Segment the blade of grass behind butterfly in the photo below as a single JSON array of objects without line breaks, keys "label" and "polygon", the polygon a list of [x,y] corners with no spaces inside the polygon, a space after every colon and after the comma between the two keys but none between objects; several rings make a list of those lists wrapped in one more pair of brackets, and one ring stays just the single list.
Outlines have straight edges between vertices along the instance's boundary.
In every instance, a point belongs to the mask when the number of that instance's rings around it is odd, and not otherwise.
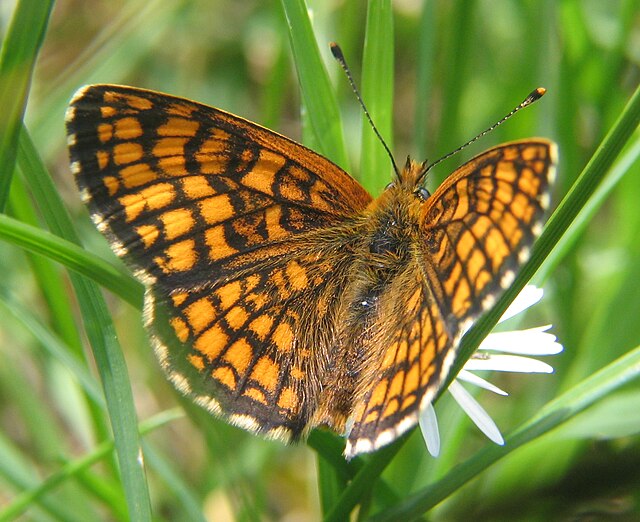
[{"label": "blade of grass behind butterfly", "polygon": [[[437,131],[438,136],[435,145],[435,150],[431,153],[437,156],[452,150],[466,139],[467,131],[463,137],[460,132],[460,106],[465,87],[465,71],[468,59],[474,55],[474,29],[472,25],[477,7],[477,3],[464,0],[457,0],[450,8],[452,14],[446,18],[453,26],[440,29],[446,39],[442,47],[448,53],[442,61],[442,71],[438,70],[442,83],[440,87],[441,92],[445,93]],[[437,187],[445,177],[445,172],[441,168],[438,173],[430,172],[430,179],[431,187]]]},{"label": "blade of grass behind butterfly", "polygon": [[280,0],[287,21],[290,41],[305,108],[314,136],[314,140],[317,145],[317,151],[330,159],[344,169],[348,170],[348,160],[343,135],[342,122],[334,92],[321,57],[312,27],[306,4],[303,0]]},{"label": "blade of grass behind butterfly", "polygon": [[[195,488],[190,487],[185,480],[175,468],[172,456],[165,456],[144,440],[143,445],[147,464],[150,468],[154,469],[163,480],[170,491],[176,498],[172,503],[174,510],[172,517],[176,520],[188,520],[194,522],[206,522],[202,508],[200,499],[196,498],[194,494]],[[177,510],[176,502],[178,500],[183,512]],[[179,416],[183,416],[182,411]],[[142,422],[140,430],[142,431]]]},{"label": "blade of grass behind butterfly", "polygon": [[[394,35],[392,10],[390,0],[368,2],[362,69],[362,97],[375,124],[389,148],[393,153],[393,103],[394,81]],[[380,141],[376,136],[366,116],[362,113],[362,130],[360,176],[364,186],[373,194],[377,194],[393,179],[390,174],[392,170],[390,160]]]},{"label": "blade of grass behind butterfly", "polygon": [[[77,329],[63,279],[61,270],[50,262],[39,256],[27,255],[29,266],[37,281],[37,287],[45,301],[51,318],[52,327],[65,341],[78,358],[83,358],[82,344]],[[35,228],[39,226],[38,218],[24,186],[23,180],[19,177],[14,177],[9,200],[8,213],[13,216],[22,223],[31,225]]]},{"label": "blade of grass behind butterfly", "polygon": [[[121,476],[131,519],[135,521],[150,521],[151,517],[149,493],[140,455],[141,450],[135,409],[125,361],[118,343],[115,329],[103,297],[95,283],[70,271],[70,278],[74,287],[85,327],[101,378],[114,435]],[[22,133],[18,155],[18,163],[28,182],[34,197],[52,231],[74,242],[78,241],[72,222],[50,177],[24,128]]]},{"label": "blade of grass behind butterfly", "polygon": [[[73,428],[80,430],[87,425],[93,425],[92,437],[100,441],[111,435],[105,416],[103,396],[96,382],[87,370],[87,364],[73,312],[73,299],[67,290],[68,282],[62,269],[43,256],[35,255],[27,248],[25,252],[30,270],[37,282],[36,289],[42,294],[49,319],[47,325],[40,323],[33,310],[21,309],[21,303],[14,299],[10,301],[8,317],[15,316],[39,342],[45,353],[33,352],[33,356],[40,360],[52,359],[71,372],[79,386],[74,388],[77,395],[84,394],[86,408],[79,408],[74,400],[59,400],[60,414],[63,410],[68,419],[75,419]],[[20,220],[16,225],[31,225],[28,230],[35,235],[31,239],[38,248],[44,246],[40,239],[45,230],[38,228],[39,222],[31,199],[27,194],[22,176],[13,176],[8,212]],[[29,430],[33,438],[43,441],[55,451],[56,459],[65,446],[69,434],[57,433],[58,422],[48,422],[45,417],[51,408],[50,403],[42,403],[43,412],[30,411],[24,415],[26,423],[35,428]],[[56,389],[60,379],[57,364],[36,365],[41,368],[46,383]],[[17,237],[21,243],[30,236],[18,231]],[[11,295],[5,294],[3,300],[11,299]],[[37,450],[34,455],[47,455]],[[60,252],[52,246],[51,252]],[[73,435],[82,438],[81,432]],[[92,264],[82,264],[88,268]],[[88,411],[90,419],[85,417]],[[51,238],[59,239],[56,235]]]},{"label": "blade of grass behind butterfly", "polygon": [[143,290],[140,284],[111,264],[99,257],[84,250],[76,244],[61,238],[42,229],[24,223],[5,215],[0,215],[0,238],[31,252],[41,255],[60,263],[70,269],[96,282],[138,309],[142,309]]},{"label": "blade of grass behind butterfly", "polygon": [[[56,469],[59,465],[60,455],[67,451],[69,439],[65,423],[60,423],[60,411],[55,407],[67,405],[71,402],[66,396],[60,401],[60,367],[47,361],[47,349],[43,350],[33,341],[31,328],[36,320],[33,306],[27,308],[2,285],[0,289],[0,312],[3,343],[0,368],[0,391],[5,409],[9,407],[12,413],[8,420],[11,427],[7,431],[8,439],[0,439],[0,489],[11,493],[8,498],[18,494],[28,488],[35,487],[42,481],[42,470]],[[95,519],[97,513],[84,493],[82,486],[70,483],[53,498],[49,498],[37,505],[33,511],[59,517],[61,513],[65,513],[68,521]],[[20,442],[16,443],[15,426],[20,428]],[[42,331],[47,332],[45,325],[34,325]],[[11,259],[20,260],[18,256],[11,254]],[[7,281],[5,285],[14,285],[15,281]],[[43,400],[43,393],[52,399]],[[24,284],[17,289],[24,290]],[[68,509],[73,504],[74,510]],[[20,322],[25,318],[26,324]],[[24,282],[24,277],[18,276]]]},{"label": "blade of grass behind butterfly", "polygon": [[4,114],[0,121],[0,211],[4,211],[8,196],[15,164],[17,147],[22,119],[26,105],[33,69],[46,29],[50,13],[53,5],[52,1],[33,2],[26,0],[21,0],[16,5],[11,22],[3,42],[0,54],[0,105]]},{"label": "blade of grass behind butterfly", "polygon": [[[8,498],[7,493],[14,490],[22,492],[27,489],[37,487],[41,480],[31,461],[30,457],[23,454],[22,449],[15,446],[13,441],[0,431],[0,474],[3,486],[3,497]],[[52,520],[46,516],[48,515],[55,520],[61,520],[67,522],[82,522],[87,519],[79,515],[72,505],[62,499],[51,496],[42,499],[37,503],[38,509],[33,512],[39,514],[29,520]],[[0,509],[0,520],[16,520],[11,516],[4,516],[4,510],[6,503],[3,498],[3,503]],[[34,503],[30,502],[25,509],[33,507]]]},{"label": "blade of grass behind butterfly", "polygon": [[[368,2],[367,7],[362,70],[362,98],[377,129],[393,155],[394,64],[394,27],[393,12],[390,0]],[[378,194],[395,176],[392,163],[380,140],[375,134],[364,112],[361,116],[361,127],[360,178],[365,188],[372,194]],[[379,482],[370,475],[370,481],[363,483],[364,487],[359,493],[360,512],[359,520],[366,516],[373,500],[373,488]],[[348,512],[340,507],[348,505],[343,498],[341,504],[336,505],[328,518],[346,516]],[[390,457],[380,469],[380,474],[392,460]]]},{"label": "blade of grass behind butterfly", "polygon": [[328,513],[336,503],[343,488],[347,483],[343,477],[339,476],[337,469],[326,459],[319,453],[316,463],[317,472],[318,494],[322,514]]},{"label": "blade of grass behind butterfly", "polygon": [[[608,217],[604,226],[615,229],[606,243],[598,246],[601,255],[614,249],[624,253],[624,262],[615,265],[617,269],[604,268],[600,261],[591,264],[597,275],[582,273],[577,295],[581,295],[585,287],[594,288],[589,295],[597,295],[597,299],[588,301],[580,309],[581,300],[573,305],[578,311],[585,310],[587,314],[578,321],[584,333],[576,342],[565,344],[565,350],[573,352],[573,356],[568,362],[564,356],[554,364],[558,374],[553,378],[552,389],[562,391],[579,382],[633,345],[632,338],[638,340],[640,327],[635,319],[638,308],[638,288],[628,283],[636,277],[638,262],[638,217],[637,205],[640,141],[637,132],[634,143],[621,155],[561,239],[536,275],[534,280],[542,280],[571,249],[573,255],[594,249],[594,231],[603,226],[603,213],[595,214],[606,200]],[[556,485],[562,489],[562,479],[576,473],[576,469],[594,457],[592,450],[594,440],[613,437],[602,437],[602,416],[592,417],[592,439],[565,436],[559,431],[523,448],[501,463],[499,474],[492,473],[491,494],[499,504],[508,498],[517,503],[519,498],[509,494],[513,484],[525,483],[525,487],[518,488],[519,497],[523,500]],[[621,469],[612,461],[608,461],[609,472],[619,475]],[[628,213],[617,218],[610,215],[625,207],[625,199]],[[620,410],[608,408],[611,415],[621,418]],[[594,227],[584,234],[585,229],[595,216]],[[539,465],[531,471],[531,460],[539,460]],[[614,487],[624,489],[622,477]],[[590,262],[581,255],[579,266]],[[578,248],[564,248],[578,244]],[[566,265],[561,272],[567,273]],[[573,312],[579,318],[580,312]]]},{"label": "blade of grass behind butterfly", "polygon": [[[280,0],[287,21],[291,46],[300,84],[305,111],[304,118],[313,132],[313,141],[317,151],[331,159],[344,169],[348,169],[348,160],[343,136],[341,119],[335,94],[322,61],[305,2],[301,0]],[[333,458],[322,457],[322,453],[332,453],[332,447],[322,446],[322,439],[320,451],[316,450],[319,459],[325,459],[323,464],[318,464],[319,482],[321,490],[322,509],[326,510],[333,501],[332,492],[343,490],[347,482],[328,468]]]},{"label": "blade of grass behind butterfly", "polygon": [[[13,293],[24,294],[23,288],[15,285],[22,272],[30,271],[37,282],[32,291],[42,294],[42,306],[46,308],[47,324],[41,323],[37,315],[42,313],[42,307],[26,309],[18,299],[13,299],[8,289],[0,290],[1,297],[7,304],[8,313],[2,316],[6,329],[13,328],[15,323],[23,323],[29,333],[27,339],[33,338],[44,350],[36,349],[28,351],[24,356],[33,359],[34,366],[39,369],[39,378],[47,388],[51,401],[42,401],[37,394],[28,392],[24,389],[18,395],[23,400],[33,397],[36,407],[17,407],[16,411],[21,414],[31,438],[30,452],[40,465],[54,464],[67,445],[70,430],[75,432],[72,436],[83,438],[84,426],[93,425],[92,436],[99,440],[106,438],[110,432],[104,414],[103,397],[99,389],[89,387],[96,384],[88,373],[86,360],[73,312],[72,298],[67,290],[68,285],[62,268],[44,257],[25,249],[24,254],[28,263],[16,262],[8,276],[7,285],[13,287]],[[30,230],[39,235],[45,231],[37,227],[39,223],[21,176],[13,176],[8,212],[21,220],[14,223],[21,225],[31,224]],[[62,429],[60,423],[51,418],[52,400],[56,404],[52,407],[66,418],[70,428]],[[73,395],[82,403],[80,408],[76,401],[66,397],[62,399],[58,392],[61,382],[69,385],[70,389],[63,393]],[[70,494],[74,495],[79,506],[80,499],[77,491],[65,490],[60,497]],[[60,365],[75,375],[75,383],[67,371],[61,370]],[[18,233],[19,243],[26,238]]]},{"label": "blade of grass behind butterfly", "polygon": [[407,440],[409,434],[405,434],[395,441],[393,444],[383,447],[371,455],[342,493],[330,512],[323,519],[324,522],[339,522],[344,520],[348,520],[351,512],[371,490],[372,485],[380,476]]},{"label": "blade of grass behind butterfly", "polygon": [[562,424],[602,398],[635,379],[640,375],[640,346],[639,346],[548,403],[528,421],[506,437],[505,446],[489,445],[469,459],[456,467],[439,481],[411,495],[400,505],[371,517],[371,522],[378,522],[400,520],[411,520],[432,508],[459,489],[470,480],[496,462],[525,444],[536,439]]},{"label": "blade of grass behind butterfly", "polygon": [[[615,177],[621,178],[620,166],[631,149],[623,154],[606,175],[554,249],[534,279],[542,278],[550,262],[560,266],[560,276],[554,278],[553,293],[548,297],[566,349],[562,357],[554,364],[559,373],[552,381],[557,390],[565,390],[623,353],[637,342],[640,325],[635,319],[639,296],[636,288],[628,284],[636,275],[639,257],[637,245],[638,230],[637,196],[639,188],[637,170],[620,180],[620,188],[612,192]],[[589,129],[587,143],[604,135],[628,97],[628,83],[624,79],[625,50],[629,48],[629,28],[634,18],[622,2],[605,14],[601,11],[595,19],[610,19],[614,24],[609,32],[611,39],[606,49],[595,43],[584,7],[562,3],[558,22],[567,38],[560,75],[562,82],[556,90],[563,98],[557,108],[559,112],[557,135],[561,138],[560,149],[563,168],[560,180],[571,183],[588,158],[585,154],[585,128]],[[497,498],[513,484],[526,479],[527,489],[558,483],[592,455],[591,444],[585,440],[559,440],[558,435],[548,437],[526,448],[504,462],[492,489]],[[572,237],[580,221],[607,199],[607,206],[585,233]],[[611,258],[605,254],[614,252],[625,253],[616,259],[623,261],[612,270]],[[587,126],[581,116],[586,106],[593,117]],[[531,457],[545,455],[533,471],[530,467]],[[577,247],[559,253],[566,241],[572,241]],[[626,202],[631,212],[621,214]],[[520,493],[525,499],[529,491],[524,490]],[[634,11],[639,11],[635,1]]]},{"label": "blade of grass behind butterfly", "polygon": [[613,166],[576,217],[570,226],[546,259],[534,278],[537,281],[544,282],[575,246],[588,226],[618,185],[624,176],[631,171],[632,167],[640,157],[640,139],[636,139],[632,145]]},{"label": "blade of grass behind butterfly", "polygon": [[97,404],[104,408],[104,400],[98,385],[86,366],[80,363],[60,338],[53,333],[26,307],[4,286],[0,286],[0,307],[5,309],[3,316],[12,317],[14,323],[21,324],[23,328],[36,338],[48,356],[59,362],[72,373],[89,397]]},{"label": "blade of grass behind butterfly", "polygon": [[[12,469],[8,463],[2,468],[3,482],[10,483],[20,496],[26,490],[39,487],[42,483],[42,473],[37,473],[34,469],[47,470],[46,475],[60,468],[60,456],[68,454],[70,440],[77,441],[104,440],[111,437],[105,418],[104,396],[96,379],[66,344],[37,315],[42,309],[25,306],[15,294],[0,286],[0,310],[6,339],[13,339],[11,352],[18,346],[26,347],[17,354],[6,353],[2,360],[0,375],[2,394],[15,412],[11,424],[23,426],[27,437],[16,451],[21,451],[24,455],[21,460],[13,461],[17,465],[28,463],[26,469]],[[73,506],[76,520],[96,520],[102,499],[96,496],[92,488],[94,472],[86,476],[79,477],[77,482],[69,481],[55,493],[55,504],[61,506]],[[110,505],[115,521],[127,518],[114,515],[126,510],[124,496],[120,493],[117,501]],[[32,500],[31,507],[48,511],[52,509],[51,499]],[[115,481],[102,470],[99,479],[113,485]],[[25,374],[24,367],[33,369]],[[5,462],[4,456],[0,455],[0,461]],[[95,427],[91,430],[92,420]]]},{"label": "blade of grass behind butterfly", "polygon": [[[114,441],[109,439],[102,442],[93,448],[84,456],[67,462],[56,472],[35,486],[25,490],[0,510],[0,522],[13,520],[25,511],[36,501],[47,502],[53,492],[61,483],[74,479],[78,480],[96,463],[109,457],[114,449]],[[168,424],[183,416],[182,412],[174,410],[167,410],[141,422],[140,427],[140,433],[144,435]],[[71,516],[69,517],[57,517],[63,520],[76,520]],[[121,520],[126,517],[126,513],[114,518]],[[0,436],[0,452],[2,449],[2,440]],[[188,520],[198,520],[197,516]]]},{"label": "blade of grass behind butterfly", "polygon": [[435,2],[423,2],[418,39],[418,50],[416,74],[415,103],[415,117],[413,147],[416,152],[416,160],[423,161],[427,156],[428,151],[433,150],[433,139],[427,144],[428,128],[428,117],[431,112],[430,107],[432,98],[435,55],[435,34],[437,26],[435,17],[436,15]]},{"label": "blade of grass behind butterfly", "polygon": [[[109,289],[123,299],[135,297],[131,304],[140,308],[142,296],[140,285],[129,276],[119,273],[113,266],[77,247],[76,245],[35,227],[28,226],[5,216],[0,216],[0,235],[17,245],[57,260],[69,268],[83,274]],[[45,348],[50,353],[67,368],[72,370],[78,380],[93,399],[102,402],[104,398],[99,391],[96,397],[95,383],[85,369],[77,361],[43,325],[38,324],[36,319],[24,310],[18,318],[22,322],[28,326],[28,330],[35,334]],[[20,305],[15,300],[7,301],[7,307],[13,315],[20,312]],[[173,488],[187,507],[189,498],[180,487]],[[111,285],[112,281],[121,279],[121,284]],[[21,180],[15,179],[14,187]],[[147,463],[153,465],[153,461],[147,459]],[[0,303],[4,300],[0,294]],[[145,451],[150,449],[147,443]],[[29,414],[35,418],[39,416]],[[48,438],[53,439],[49,434]]]},{"label": "blade of grass behind butterfly", "polygon": [[[639,303],[637,289],[627,283],[636,277],[636,268],[639,261],[637,195],[640,188],[637,175],[630,175],[621,180],[621,186],[605,211],[611,214],[604,226],[616,223],[609,234],[596,240],[595,252],[618,251],[624,253],[616,270],[605,269],[612,264],[598,262],[592,267],[584,268],[592,263],[593,257],[584,255],[585,249],[573,250],[569,256],[569,263],[563,262],[563,271],[570,262],[576,270],[586,270],[592,284],[604,283],[600,289],[595,291],[598,297],[588,309],[580,308],[582,290],[580,286],[581,279],[573,277],[563,278],[563,287],[575,288],[575,299],[570,301],[572,306],[566,313],[574,326],[568,334],[580,350],[575,350],[571,371],[567,375],[568,380],[563,383],[565,387],[592,372],[620,354],[620,350],[635,344],[640,333],[636,328],[639,324],[635,319]],[[589,48],[573,58],[579,65],[578,69],[583,76],[576,93],[585,105],[589,105],[597,117],[593,119],[591,132],[598,136],[605,133],[607,127],[624,103],[627,95],[625,66],[627,62],[626,51],[632,44],[633,35],[630,31],[636,24],[640,10],[637,2],[623,1],[611,12],[606,15],[616,22],[611,34],[612,40],[606,49],[596,47],[594,51]],[[584,123],[577,118],[573,130],[575,135],[583,129]],[[593,229],[584,237],[588,241],[598,233],[597,229]],[[596,75],[586,73],[584,67],[600,72]],[[589,320],[584,324],[585,313],[589,315]],[[558,299],[561,303],[566,300],[563,290],[562,299]],[[592,37],[588,27],[584,30]],[[611,328],[618,323],[621,328]],[[601,346],[609,346],[605,351]]]},{"label": "blade of grass behind butterfly", "polygon": [[259,120],[266,128],[273,129],[279,129],[283,111],[283,107],[288,98],[288,89],[283,87],[287,84],[289,76],[289,67],[288,52],[285,42],[285,38],[281,31],[278,35],[276,57],[267,77],[261,97],[261,116]]}]

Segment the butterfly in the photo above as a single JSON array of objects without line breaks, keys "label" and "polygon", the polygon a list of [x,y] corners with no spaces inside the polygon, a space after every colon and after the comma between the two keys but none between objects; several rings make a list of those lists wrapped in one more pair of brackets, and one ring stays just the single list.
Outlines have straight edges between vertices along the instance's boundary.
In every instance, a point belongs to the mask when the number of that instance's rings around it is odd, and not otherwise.
[{"label": "butterfly", "polygon": [[379,449],[416,425],[421,409],[433,401],[451,370],[463,333],[511,284],[541,229],[556,161],[556,146],[546,139],[534,138],[503,144],[482,153],[458,168],[431,195],[422,187],[428,165],[410,160],[375,200],[355,179],[323,156],[279,134],[221,110],[162,93],[116,85],[90,85],[79,90],[70,103],[66,121],[72,173],[95,224],[145,287],[144,322],[160,363],[176,388],[212,413],[237,426],[269,438],[291,441],[305,436],[313,427],[324,426],[346,436],[346,458]]}]

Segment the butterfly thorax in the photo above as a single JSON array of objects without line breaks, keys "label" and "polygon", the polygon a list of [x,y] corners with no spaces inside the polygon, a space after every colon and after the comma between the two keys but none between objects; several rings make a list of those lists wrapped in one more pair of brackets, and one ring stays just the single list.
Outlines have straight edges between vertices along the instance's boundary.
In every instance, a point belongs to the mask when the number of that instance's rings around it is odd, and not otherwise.
[{"label": "butterfly thorax", "polygon": [[356,254],[356,263],[363,294],[362,306],[369,306],[367,294],[378,295],[389,282],[393,280],[398,273],[405,270],[414,252],[416,241],[419,234],[419,225],[422,206],[424,202],[417,181],[421,175],[421,165],[412,162],[407,164],[397,180],[389,184],[382,194],[369,205],[363,215],[365,232],[362,236],[362,241]]},{"label": "butterfly thorax", "polygon": [[371,258],[382,262],[387,261],[393,263],[398,259],[403,261],[418,233],[421,211],[425,198],[425,193],[420,184],[424,171],[424,166],[407,159],[407,164],[396,180],[389,184],[381,195],[368,206],[364,217],[366,221],[368,232],[365,236]]}]

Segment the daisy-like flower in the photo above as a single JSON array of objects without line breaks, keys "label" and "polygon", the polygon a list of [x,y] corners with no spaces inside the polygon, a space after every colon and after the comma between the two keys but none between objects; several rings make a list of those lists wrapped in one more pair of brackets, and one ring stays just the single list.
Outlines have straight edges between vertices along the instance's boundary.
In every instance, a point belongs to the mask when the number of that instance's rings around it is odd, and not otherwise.
[{"label": "daisy-like flower", "polygon": [[[482,407],[460,383],[462,381],[475,385],[501,395],[508,395],[506,392],[471,372],[485,370],[526,373],[552,373],[553,369],[549,364],[526,356],[542,356],[559,354],[564,348],[556,341],[555,335],[547,332],[552,326],[548,325],[529,329],[492,333],[487,336],[447,389],[467,415],[488,438],[497,444],[504,445],[504,440],[496,424]],[[437,456],[440,450],[440,440],[436,415],[433,406],[429,405],[420,413],[419,424],[430,455]],[[500,323],[518,314],[540,301],[544,291],[532,285],[527,285],[500,319]]]}]

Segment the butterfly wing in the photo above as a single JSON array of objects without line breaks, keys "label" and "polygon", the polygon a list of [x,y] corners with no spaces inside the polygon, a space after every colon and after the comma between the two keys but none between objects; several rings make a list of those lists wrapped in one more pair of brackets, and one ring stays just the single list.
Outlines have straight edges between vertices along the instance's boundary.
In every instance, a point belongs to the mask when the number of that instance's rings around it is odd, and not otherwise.
[{"label": "butterfly wing", "polygon": [[82,196],[97,226],[146,286],[145,320],[161,362],[175,386],[211,410],[246,428],[276,437],[297,436],[306,424],[319,358],[310,353],[310,334],[304,332],[328,321],[331,309],[327,304],[339,293],[346,262],[327,258],[319,242],[308,241],[309,234],[346,221],[366,206],[371,199],[367,192],[339,167],[309,149],[257,125],[217,109],[156,92],[113,85],[96,85],[83,88],[73,98],[67,116],[71,165]]},{"label": "butterfly wing", "polygon": [[471,323],[487,310],[512,282],[518,269],[527,260],[532,245],[542,226],[544,213],[549,203],[549,185],[555,169],[556,157],[555,144],[543,139],[531,139],[501,145],[475,157],[452,174],[424,204],[420,218],[420,245],[410,269],[397,279],[387,295],[403,295],[402,306],[389,303],[393,313],[384,313],[390,318],[388,347],[383,354],[380,375],[371,378],[362,402],[354,411],[353,424],[346,450],[348,456],[377,449],[416,424],[420,409],[432,402],[447,376],[455,358],[460,339]]}]

